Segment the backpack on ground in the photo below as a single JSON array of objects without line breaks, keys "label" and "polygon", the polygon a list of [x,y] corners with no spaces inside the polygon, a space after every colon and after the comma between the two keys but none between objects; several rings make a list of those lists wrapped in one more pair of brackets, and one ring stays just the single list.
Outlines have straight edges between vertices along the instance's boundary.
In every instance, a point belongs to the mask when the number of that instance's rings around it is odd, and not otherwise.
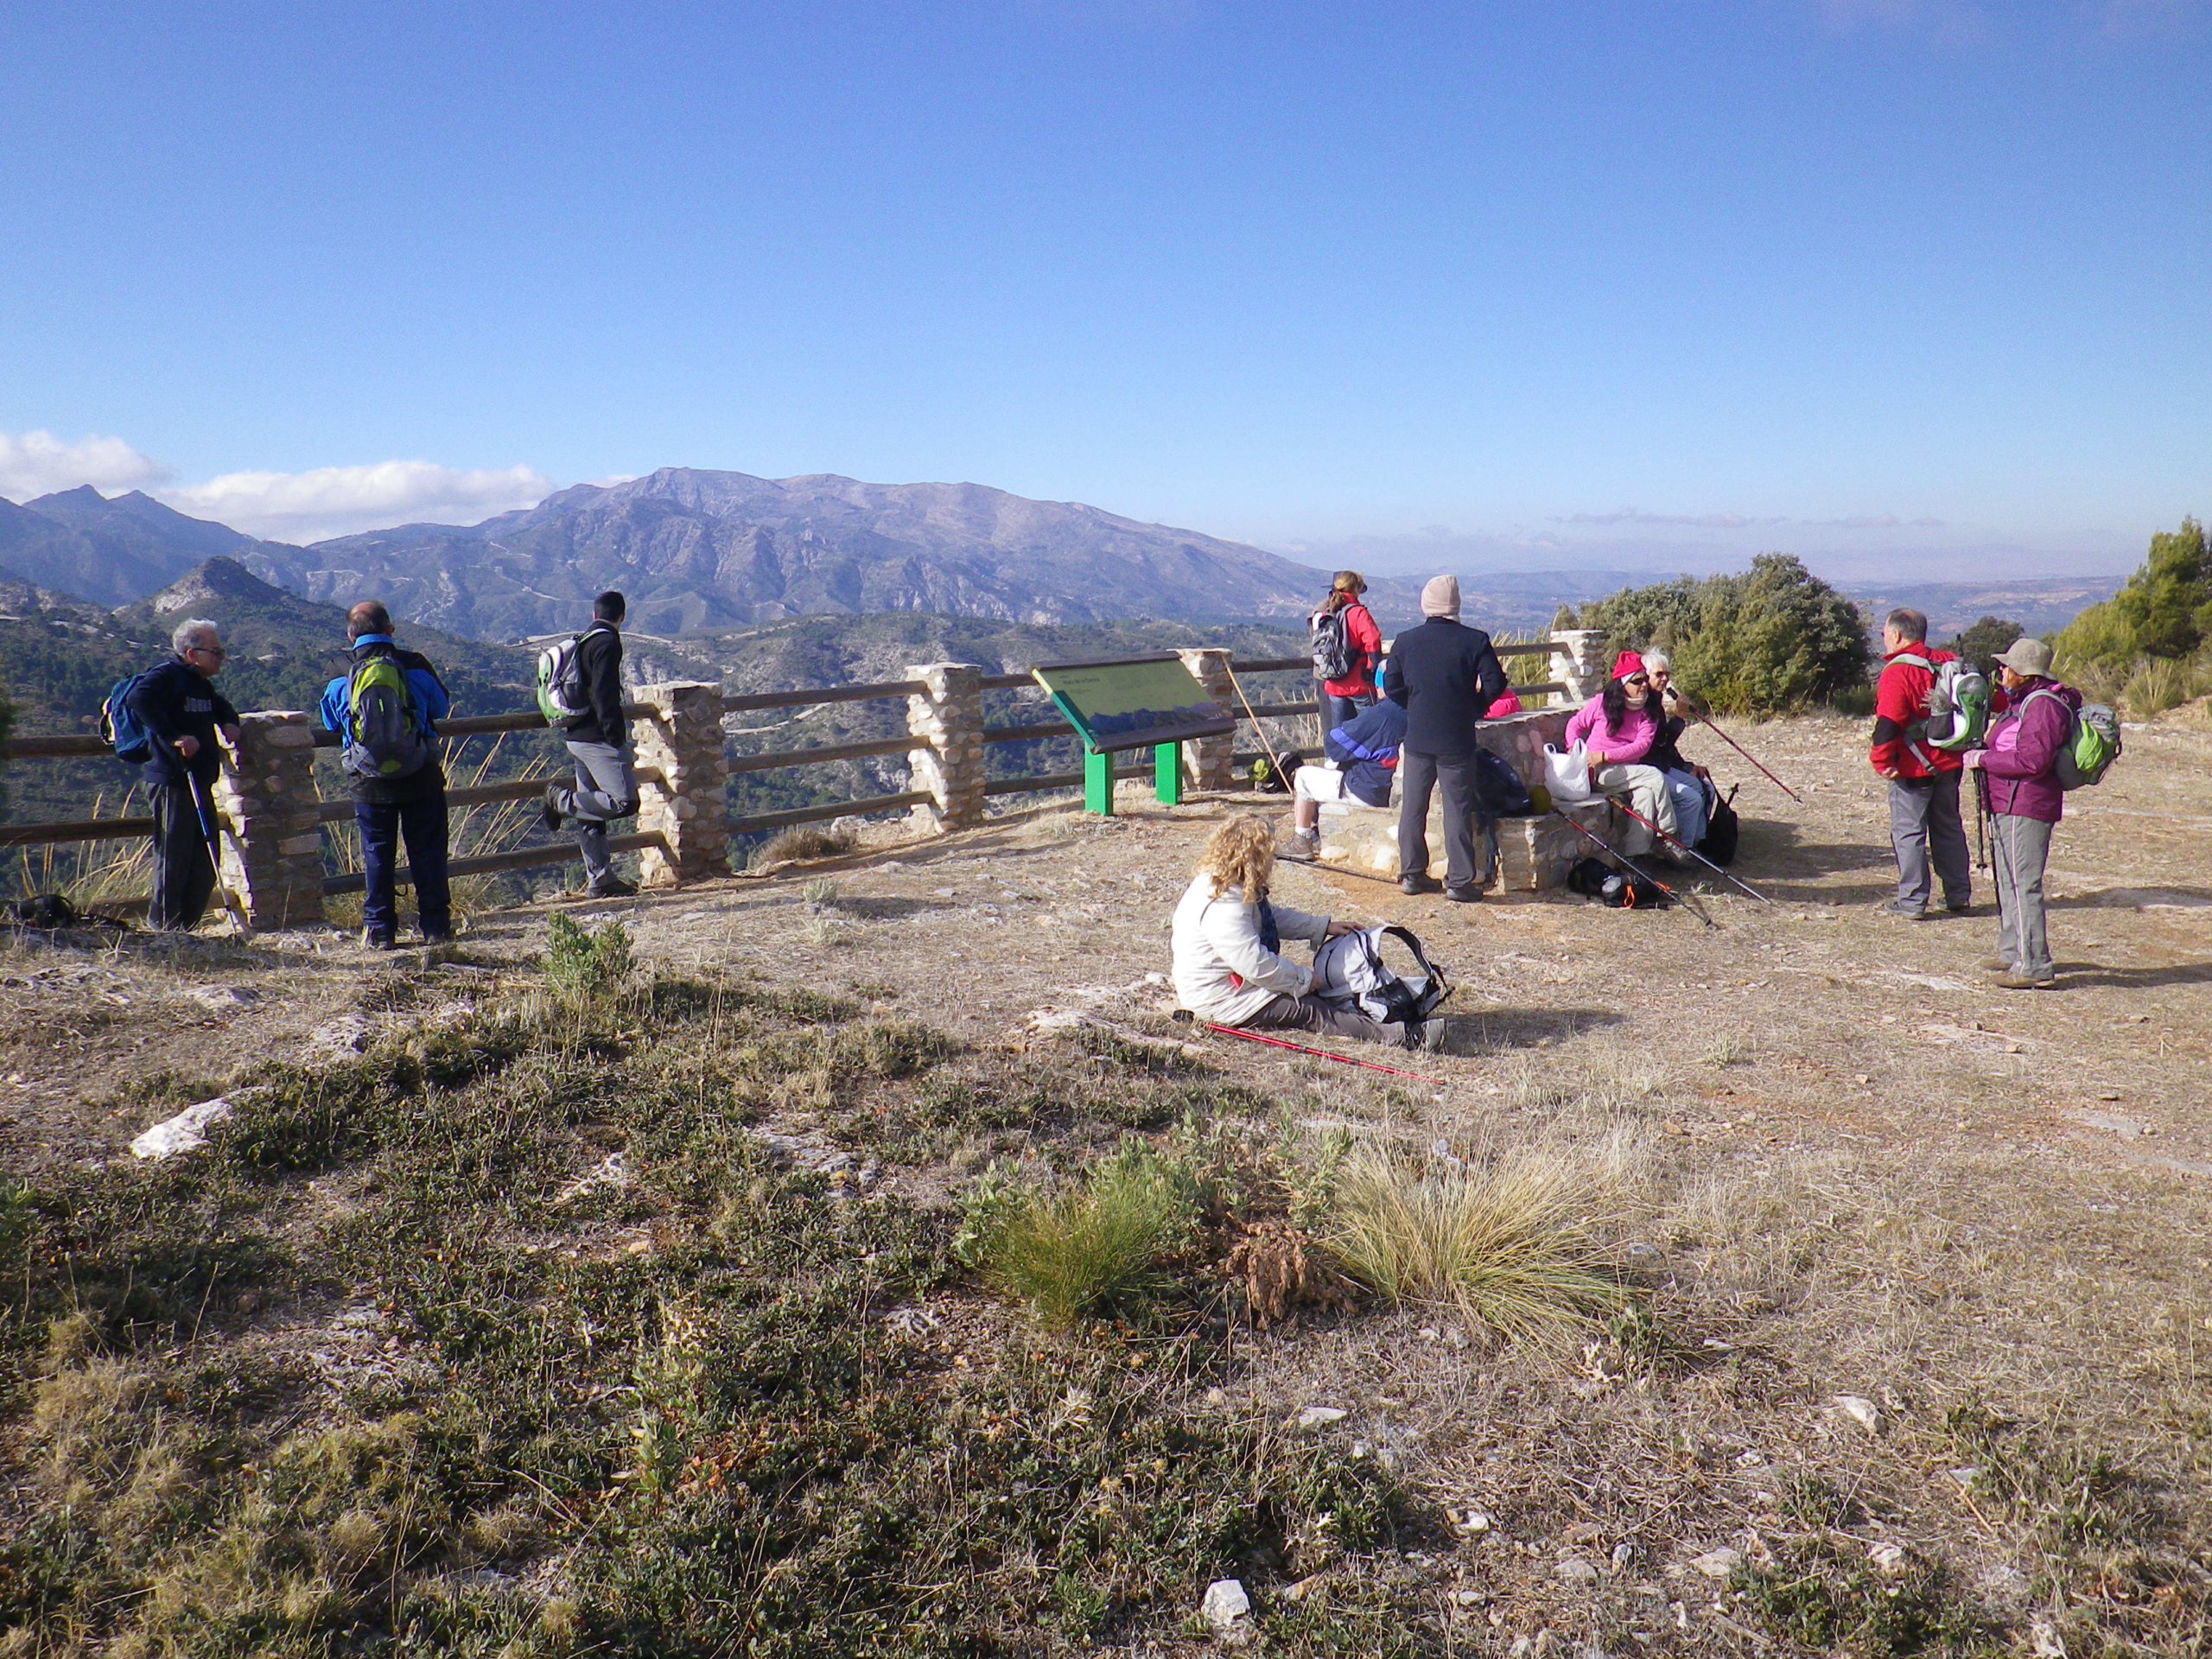
[{"label": "backpack on ground", "polygon": [[434,760],[433,741],[426,733],[403,658],[394,651],[373,648],[355,663],[349,677],[342,765],[350,777],[391,782],[411,776]]},{"label": "backpack on ground", "polygon": [[1733,789],[1724,798],[1708,784],[1708,816],[1705,833],[1694,850],[1715,864],[1726,867],[1732,862],[1738,855],[1740,836],[1740,819],[1732,808]]},{"label": "backpack on ground", "polygon": [[1514,768],[1502,758],[1486,750],[1478,750],[1475,756],[1477,799],[1484,814],[1491,817],[1516,817],[1533,816],[1536,810],[1529,791]]},{"label": "backpack on ground", "polygon": [[[2121,730],[2116,713],[2106,704],[2085,704],[2077,710],[2069,708],[2069,725],[2068,734],[2056,757],[2053,772],[2063,791],[2097,785],[2122,751]],[[2037,696],[2052,696],[2065,706],[2064,699],[2046,688],[2030,692],[2022,707]]]},{"label": "backpack on ground", "polygon": [[137,674],[118,682],[100,705],[99,734],[118,760],[131,764],[145,764],[152,756],[153,735],[129,705],[129,700],[145,675]]},{"label": "backpack on ground", "polygon": [[550,727],[561,728],[588,714],[590,707],[582,681],[579,646],[592,630],[556,642],[540,652],[537,664],[536,695],[539,709]]},{"label": "backpack on ground", "polygon": [[1352,674],[1357,665],[1357,655],[1351,644],[1344,618],[1344,608],[1319,612],[1312,618],[1310,626],[1313,678],[1319,682],[1342,681]]},{"label": "backpack on ground", "polygon": [[1585,857],[1571,868],[1566,882],[1570,890],[1612,908],[1665,908],[1670,902],[1665,892],[1648,878],[1617,868],[1594,857]]},{"label": "backpack on ground", "polygon": [[1961,753],[1980,743],[1989,723],[1991,692],[1986,677],[1965,658],[1955,657],[1939,664],[1923,656],[1904,652],[1890,660],[1923,668],[1933,676],[1928,696],[1928,714],[1916,726],[1916,735],[1932,747],[1949,753]]},{"label": "backpack on ground", "polygon": [[[1452,988],[1442,966],[1430,963],[1418,938],[1404,927],[1391,925],[1356,931],[1325,943],[1315,954],[1313,994],[1338,1005],[1349,1007],[1379,1023],[1417,1025],[1427,1020]],[[1385,958],[1385,947],[1394,942],[1410,953],[1414,963],[1406,974],[1396,973]]]},{"label": "backpack on ground", "polygon": [[1255,791],[1266,793],[1284,793],[1292,791],[1293,781],[1274,758],[1265,755],[1254,759],[1249,769],[1249,787]]}]

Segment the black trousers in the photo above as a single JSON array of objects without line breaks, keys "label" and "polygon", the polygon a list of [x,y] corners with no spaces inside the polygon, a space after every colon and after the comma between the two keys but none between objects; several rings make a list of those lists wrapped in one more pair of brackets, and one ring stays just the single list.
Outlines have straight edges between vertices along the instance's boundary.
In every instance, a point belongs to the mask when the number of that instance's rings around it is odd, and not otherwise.
[{"label": "black trousers", "polygon": [[200,923],[215,891],[216,873],[192,785],[181,782],[175,785],[157,784],[149,789],[156,823],[153,834],[153,882],[148,925],[158,931],[189,931]]},{"label": "black trousers", "polygon": [[396,891],[399,844],[404,840],[416,901],[418,925],[425,935],[444,935],[451,931],[448,844],[448,807],[442,784],[413,801],[398,804],[354,803],[354,814],[360,841],[365,884],[363,918],[365,932],[388,939],[395,935],[397,923]]},{"label": "black trousers", "polygon": [[1443,831],[1447,863],[1446,886],[1455,888],[1478,886],[1480,874],[1477,854],[1478,825],[1487,830],[1479,800],[1478,764],[1471,756],[1465,760],[1440,758],[1406,749],[1401,752],[1399,770],[1402,800],[1398,836],[1401,875],[1426,876],[1430,859],[1426,831],[1431,795],[1441,786]]}]

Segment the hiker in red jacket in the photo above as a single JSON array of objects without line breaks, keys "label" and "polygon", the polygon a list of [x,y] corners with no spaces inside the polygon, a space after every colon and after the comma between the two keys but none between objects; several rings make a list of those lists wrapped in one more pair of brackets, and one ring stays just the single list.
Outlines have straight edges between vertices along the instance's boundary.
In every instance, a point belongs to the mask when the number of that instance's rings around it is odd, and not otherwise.
[{"label": "hiker in red jacket", "polygon": [[1382,655],[1380,629],[1361,598],[1367,586],[1358,572],[1342,569],[1335,574],[1328,600],[1309,619],[1309,632],[1318,628],[1324,618],[1334,615],[1339,620],[1351,655],[1351,668],[1345,675],[1324,682],[1321,690],[1322,723],[1325,733],[1349,724],[1377,699],[1376,674]]},{"label": "hiker in red jacket", "polygon": [[1877,684],[1871,760],[1876,772],[1887,780],[1892,844],[1898,871],[1897,896],[1885,907],[1890,913],[1916,921],[1928,918],[1933,893],[1929,863],[1942,883],[1946,910],[1954,914],[1967,913],[1971,902],[1971,861],[1959,805],[1962,765],[1960,756],[1936,748],[1923,740],[1936,666],[1954,658],[1954,653],[1926,645],[1927,618],[1914,609],[1891,611],[1883,627],[1885,664]]},{"label": "hiker in red jacket", "polygon": [[2057,759],[2072,734],[2082,696],[2050,677],[2052,647],[2038,639],[2023,637],[1998,658],[2007,709],[1989,728],[1986,747],[1967,751],[1962,764],[1986,778],[2000,919],[1999,952],[1982,964],[2007,989],[2050,989],[2056,985],[2055,967],[2048,949],[2043,883],[2053,830],[2063,816],[2063,792],[2056,774]]}]

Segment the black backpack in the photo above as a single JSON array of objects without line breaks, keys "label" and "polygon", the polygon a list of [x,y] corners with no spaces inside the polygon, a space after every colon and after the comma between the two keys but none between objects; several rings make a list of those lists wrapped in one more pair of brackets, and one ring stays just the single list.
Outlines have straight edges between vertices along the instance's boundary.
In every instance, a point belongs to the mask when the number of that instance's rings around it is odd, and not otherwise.
[{"label": "black backpack", "polygon": [[1569,889],[1611,908],[1665,908],[1670,901],[1664,891],[1647,878],[1616,868],[1593,857],[1585,857],[1569,869],[1567,884]]},{"label": "black backpack", "polygon": [[1535,809],[1529,791],[1514,769],[1502,758],[1486,750],[1476,751],[1476,793],[1478,804],[1486,816],[1516,817],[1535,815]]},{"label": "black backpack", "polygon": [[1313,673],[1316,682],[1341,681],[1351,674],[1355,666],[1355,657],[1342,609],[1316,613],[1311,626]]},{"label": "black backpack", "polygon": [[1732,788],[1725,798],[1715,791],[1710,804],[1706,832],[1694,850],[1715,864],[1726,867],[1733,861],[1738,854],[1741,823],[1731,804],[1736,789]]}]

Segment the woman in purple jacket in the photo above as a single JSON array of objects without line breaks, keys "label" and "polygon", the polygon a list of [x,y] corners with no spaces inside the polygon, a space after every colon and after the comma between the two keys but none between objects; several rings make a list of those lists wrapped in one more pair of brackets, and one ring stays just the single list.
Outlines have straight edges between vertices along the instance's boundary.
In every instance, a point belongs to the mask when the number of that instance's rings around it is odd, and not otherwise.
[{"label": "woman in purple jacket", "polygon": [[2062,818],[2063,797],[2055,767],[2071,736],[2081,694],[2050,679],[2051,646],[2024,637],[1997,659],[2008,706],[1988,730],[1986,747],[1969,751],[1963,759],[1968,772],[1978,772],[1991,817],[1999,914],[1999,950],[1982,965],[2007,989],[2050,989],[2056,981],[2047,941],[2044,881],[2053,827]]}]

